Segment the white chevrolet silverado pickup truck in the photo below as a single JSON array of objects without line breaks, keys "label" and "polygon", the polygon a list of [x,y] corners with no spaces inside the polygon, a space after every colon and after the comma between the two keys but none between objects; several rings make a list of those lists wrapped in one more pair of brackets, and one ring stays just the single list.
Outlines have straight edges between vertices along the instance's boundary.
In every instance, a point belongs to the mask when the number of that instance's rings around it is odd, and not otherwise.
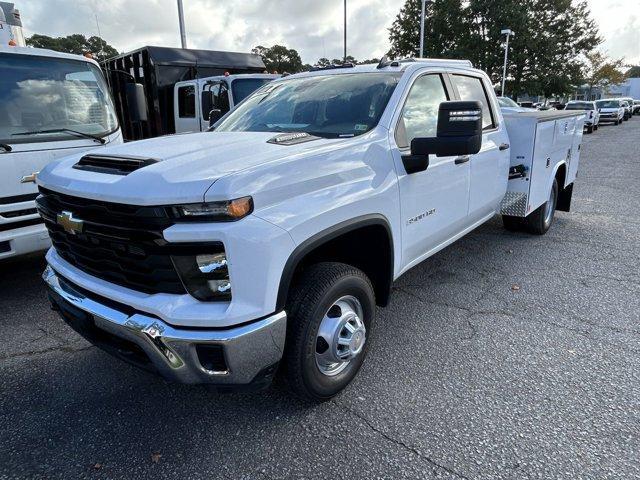
[{"label": "white chevrolet silverado pickup truck", "polygon": [[262,87],[216,124],[214,131],[170,136],[105,148],[98,153],[74,155],[47,167],[36,177],[41,191],[36,203],[53,239],[44,276],[52,305],[72,328],[106,351],[179,382],[216,384],[221,387],[258,387],[269,383],[279,370],[295,393],[318,402],[332,397],[348,385],[363,364],[377,306],[387,305],[393,280],[499,213],[508,229],[544,234],[552,224],[555,209],[569,210],[583,131],[581,112],[523,112],[502,115],[488,76],[464,61],[428,60],[422,61],[383,61],[377,66],[346,66],[289,76]]}]

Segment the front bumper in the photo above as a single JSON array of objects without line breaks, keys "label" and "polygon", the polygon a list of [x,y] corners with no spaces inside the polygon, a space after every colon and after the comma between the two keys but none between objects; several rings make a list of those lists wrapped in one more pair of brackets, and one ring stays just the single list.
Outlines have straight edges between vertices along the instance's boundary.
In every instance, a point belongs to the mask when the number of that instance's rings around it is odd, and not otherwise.
[{"label": "front bumper", "polygon": [[44,225],[40,224],[0,232],[0,259],[8,258],[45,250],[51,246],[48,234]]},{"label": "front bumper", "polygon": [[[167,379],[181,383],[204,383],[234,386],[260,386],[270,382],[283,353],[286,328],[286,314],[282,312],[240,326],[221,329],[193,328],[176,328],[155,317],[134,310],[124,305],[93,295],[74,285],[48,266],[43,273],[43,278],[49,290],[49,296],[53,306],[70,326],[92,343],[110,353],[138,366],[155,371]],[[213,352],[217,357],[210,361],[209,355]]]}]

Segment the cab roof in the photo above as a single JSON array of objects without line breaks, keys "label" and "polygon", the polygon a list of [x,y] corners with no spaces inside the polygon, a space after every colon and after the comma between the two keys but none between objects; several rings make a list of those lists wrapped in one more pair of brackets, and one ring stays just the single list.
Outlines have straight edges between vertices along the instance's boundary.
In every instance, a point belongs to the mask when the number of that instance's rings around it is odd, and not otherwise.
[{"label": "cab roof", "polygon": [[88,62],[99,66],[95,60],[79,55],[66,53],[45,49],[29,47],[10,46],[0,45],[0,53],[16,54],[23,55],[37,56],[51,58],[56,58]]}]

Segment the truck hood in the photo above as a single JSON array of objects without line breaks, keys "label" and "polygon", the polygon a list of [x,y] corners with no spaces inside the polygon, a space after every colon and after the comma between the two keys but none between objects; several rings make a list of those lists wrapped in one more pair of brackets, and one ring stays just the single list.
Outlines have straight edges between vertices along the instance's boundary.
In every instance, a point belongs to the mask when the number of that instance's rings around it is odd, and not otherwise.
[{"label": "truck hood", "polygon": [[294,156],[312,155],[324,149],[334,150],[349,139],[327,139],[309,136],[305,137],[271,132],[204,132],[200,133],[174,135],[129,143],[101,149],[95,154],[113,157],[136,157],[148,159],[153,163],[125,175],[83,170],[74,167],[84,155],[70,156],[45,168],[38,176],[38,183],[42,186],[62,193],[106,201],[139,205],[157,205],[202,202],[205,193],[217,179],[236,172]]}]

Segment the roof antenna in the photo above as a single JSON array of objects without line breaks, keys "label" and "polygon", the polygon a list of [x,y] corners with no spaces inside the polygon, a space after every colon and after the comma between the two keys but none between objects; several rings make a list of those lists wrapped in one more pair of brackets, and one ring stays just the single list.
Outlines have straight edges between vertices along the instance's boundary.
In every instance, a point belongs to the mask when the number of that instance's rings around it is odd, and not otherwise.
[{"label": "roof antenna", "polygon": [[396,67],[400,66],[400,62],[396,60],[389,60],[388,55],[384,55],[380,61],[377,67],[377,69],[381,69],[386,67],[389,66]]},{"label": "roof antenna", "polygon": [[383,55],[378,65],[377,64],[377,69],[381,69],[389,65],[389,63],[390,63],[387,55]]}]

